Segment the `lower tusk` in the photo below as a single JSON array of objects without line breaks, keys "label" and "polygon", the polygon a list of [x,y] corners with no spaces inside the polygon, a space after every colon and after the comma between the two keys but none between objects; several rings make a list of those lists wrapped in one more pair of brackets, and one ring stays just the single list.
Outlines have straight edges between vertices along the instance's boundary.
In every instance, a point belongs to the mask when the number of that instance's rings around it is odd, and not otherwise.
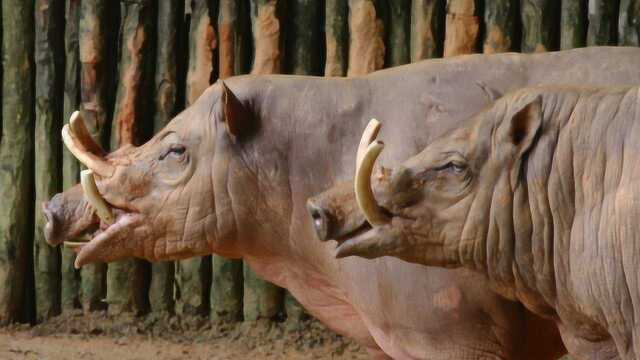
[{"label": "lower tusk", "polygon": [[65,247],[73,248],[77,248],[83,246],[87,244],[87,242],[80,242],[68,241],[64,241],[63,243]]},{"label": "lower tusk", "polygon": [[376,201],[371,186],[371,175],[375,161],[384,147],[384,143],[376,140],[368,146],[362,157],[361,161],[356,170],[354,185],[355,194],[358,205],[368,222],[373,226],[383,225],[389,222],[389,218],[382,210]]},{"label": "lower tusk", "polygon": [[359,167],[363,157],[368,147],[376,137],[379,131],[380,127],[380,122],[376,119],[371,119],[367,126],[363,132],[357,151],[356,160],[356,169]]},{"label": "lower tusk", "polygon": [[81,179],[81,185],[85,195],[90,204],[94,207],[99,218],[107,224],[110,225],[114,223],[114,218],[110,208],[98,191],[95,181],[93,173],[91,170],[83,170],[80,175]]}]

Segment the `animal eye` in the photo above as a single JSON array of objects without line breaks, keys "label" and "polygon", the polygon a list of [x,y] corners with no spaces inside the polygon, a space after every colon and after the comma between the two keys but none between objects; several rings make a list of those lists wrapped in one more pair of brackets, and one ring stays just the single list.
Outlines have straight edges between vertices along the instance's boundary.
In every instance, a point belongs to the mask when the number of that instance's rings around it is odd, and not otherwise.
[{"label": "animal eye", "polygon": [[449,171],[453,172],[457,174],[463,173],[466,169],[466,165],[458,162],[452,161],[450,161],[444,165],[439,167],[434,170],[439,171]]},{"label": "animal eye", "polygon": [[184,146],[182,145],[173,145],[173,146],[160,156],[159,160],[163,160],[169,155],[179,157],[184,154],[186,150]]}]

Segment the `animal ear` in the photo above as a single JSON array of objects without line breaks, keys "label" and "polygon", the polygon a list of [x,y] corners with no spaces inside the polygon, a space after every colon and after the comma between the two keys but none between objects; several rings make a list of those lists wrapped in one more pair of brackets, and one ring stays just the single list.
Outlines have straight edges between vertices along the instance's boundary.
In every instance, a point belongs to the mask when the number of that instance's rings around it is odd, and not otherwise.
[{"label": "animal ear", "polygon": [[250,112],[238,99],[235,95],[226,85],[223,81],[220,81],[222,89],[222,101],[224,117],[223,121],[225,125],[228,134],[233,141],[237,140],[237,138],[247,133],[251,123],[251,116]]},{"label": "animal ear", "polygon": [[512,189],[514,191],[523,165],[523,157],[530,149],[542,124],[542,101],[539,95],[532,100],[525,101],[516,109],[503,125],[505,125],[503,133],[503,140],[514,146],[516,152],[515,157],[510,174],[510,180]]},{"label": "animal ear", "polygon": [[529,150],[542,124],[542,102],[540,96],[536,96],[532,101],[528,101],[515,110],[508,121],[507,141],[511,142],[517,150],[519,158]]}]

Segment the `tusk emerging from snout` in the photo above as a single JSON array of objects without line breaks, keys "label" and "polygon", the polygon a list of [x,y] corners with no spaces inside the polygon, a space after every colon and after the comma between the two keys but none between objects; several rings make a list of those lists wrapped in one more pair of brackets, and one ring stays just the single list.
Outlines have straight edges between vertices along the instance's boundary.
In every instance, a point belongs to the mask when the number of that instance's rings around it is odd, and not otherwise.
[{"label": "tusk emerging from snout", "polygon": [[356,169],[359,167],[363,157],[366,152],[368,147],[376,138],[380,128],[380,122],[374,118],[370,120],[367,126],[363,132],[360,142],[358,146],[356,158]]},{"label": "tusk emerging from snout", "polygon": [[103,158],[104,152],[98,144],[91,138],[81,117],[79,112],[77,111],[71,115],[70,124],[64,125],[62,132],[62,138],[65,145],[72,154],[83,164],[94,171],[101,176],[106,177],[111,177],[115,171],[115,167]]},{"label": "tusk emerging from snout", "polygon": [[376,201],[371,186],[371,176],[374,164],[377,158],[384,147],[384,143],[380,141],[376,140],[368,146],[362,157],[356,169],[354,188],[357,202],[360,209],[371,226],[378,226],[383,225],[389,222],[389,218],[382,210]]},{"label": "tusk emerging from snout", "polygon": [[114,223],[114,218],[110,208],[98,191],[92,170],[83,170],[80,175],[81,179],[81,185],[85,195],[90,204],[94,207],[99,218],[107,224],[110,225]]}]

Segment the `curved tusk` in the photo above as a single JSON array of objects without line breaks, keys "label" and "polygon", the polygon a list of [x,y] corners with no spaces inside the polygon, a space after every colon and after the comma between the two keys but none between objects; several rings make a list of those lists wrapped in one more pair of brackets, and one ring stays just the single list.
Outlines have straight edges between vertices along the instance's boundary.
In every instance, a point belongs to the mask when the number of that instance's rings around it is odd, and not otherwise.
[{"label": "curved tusk", "polygon": [[[62,132],[62,138],[65,145],[68,149],[80,162],[99,175],[105,177],[111,177],[115,171],[115,167],[107,161],[103,159],[100,155],[93,152],[86,148],[86,146],[94,146],[90,144],[84,144],[78,137],[78,136],[74,131],[74,129],[84,134],[81,137],[88,133],[84,124],[79,116],[79,112],[74,112],[69,124],[64,125]],[[97,147],[98,145],[91,141]]]},{"label": "curved tusk", "polygon": [[376,201],[371,186],[371,175],[375,161],[384,147],[384,143],[380,141],[376,140],[368,146],[362,157],[361,161],[356,170],[354,185],[356,200],[360,209],[371,226],[378,226],[383,225],[389,222],[388,216],[384,214],[382,210]]},{"label": "curved tusk", "polygon": [[108,205],[98,191],[92,170],[83,170],[80,175],[81,185],[85,195],[90,204],[94,207],[99,218],[109,225],[114,224],[114,218]]},{"label": "curved tusk", "polygon": [[106,156],[106,152],[102,148],[93,138],[90,134],[82,117],[80,111],[75,110],[72,114],[69,121],[70,129],[77,138],[81,145],[88,151],[98,156],[102,157]]},{"label": "curved tusk", "polygon": [[363,157],[368,147],[375,139],[379,131],[380,127],[380,122],[374,118],[370,120],[367,126],[363,132],[360,142],[358,146],[356,160],[356,169],[359,167]]}]

